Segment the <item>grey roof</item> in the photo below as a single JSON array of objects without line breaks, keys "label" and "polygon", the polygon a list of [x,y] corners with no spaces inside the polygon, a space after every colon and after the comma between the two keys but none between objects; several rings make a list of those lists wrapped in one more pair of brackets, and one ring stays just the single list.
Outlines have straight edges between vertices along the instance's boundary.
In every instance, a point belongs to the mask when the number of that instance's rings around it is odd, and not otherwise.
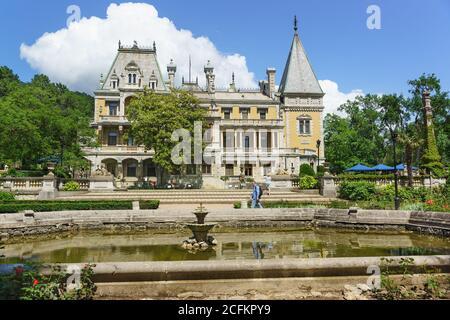
[{"label": "grey roof", "polygon": [[127,88],[127,76],[128,70],[138,71],[142,78],[142,87],[149,84],[150,79],[156,77],[157,81],[157,91],[167,91],[163,76],[157,59],[157,55],[155,50],[140,48],[136,44],[132,47],[127,47],[121,46],[118,50],[118,52],[101,88],[101,90],[106,90],[110,89],[110,81],[114,74],[120,79],[119,89]]},{"label": "grey roof", "polygon": [[279,92],[282,94],[296,94],[298,93],[303,94],[307,93],[312,94],[324,94],[310,63],[304,48],[300,40],[297,32],[295,32],[294,38],[281,82]]}]

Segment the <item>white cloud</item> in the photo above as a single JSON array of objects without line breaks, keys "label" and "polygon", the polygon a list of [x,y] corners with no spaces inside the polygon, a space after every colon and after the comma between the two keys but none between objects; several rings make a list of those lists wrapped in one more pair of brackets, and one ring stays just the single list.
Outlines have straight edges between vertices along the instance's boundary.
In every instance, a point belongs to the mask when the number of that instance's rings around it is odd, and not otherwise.
[{"label": "white cloud", "polygon": [[108,7],[106,18],[102,19],[97,17],[83,18],[79,21],[71,23],[68,28],[64,28],[52,33],[45,33],[32,45],[22,44],[20,50],[22,59],[26,60],[33,68],[47,75],[54,81],[64,83],[73,89],[91,92],[97,88],[100,74],[106,74],[116,54],[119,39],[124,44],[132,44],[135,39],[140,45],[152,46],[154,40],[158,50],[158,59],[165,76],[165,67],[172,57],[178,65],[177,79],[180,83],[181,76],[188,76],[188,58],[192,54],[192,61],[193,79],[198,76],[201,84],[205,83],[203,69],[208,59],[215,65],[217,87],[227,87],[231,81],[231,73],[235,72],[237,85],[244,88],[257,87],[254,75],[248,69],[245,56],[237,54],[226,55],[220,52],[207,37],[196,37],[188,30],[177,29],[174,23],[167,18],[159,17],[156,8],[152,5],[141,3],[125,3],[120,5],[112,4]]},{"label": "white cloud", "polygon": [[[96,17],[84,18],[77,22],[71,23],[68,28],[64,28],[52,33],[45,33],[31,45],[22,44],[20,50],[21,58],[26,60],[32,68],[49,76],[52,81],[64,83],[72,89],[91,93],[97,88],[100,74],[106,74],[110,67],[116,54],[119,40],[124,44],[131,45],[135,39],[140,45],[151,46],[155,40],[158,51],[158,59],[164,75],[170,59],[174,59],[178,66],[177,81],[181,83],[181,76],[188,77],[188,58],[192,55],[192,67],[194,80],[198,75],[200,83],[204,84],[203,66],[210,59],[215,67],[217,87],[228,87],[231,80],[231,73],[235,71],[237,86],[244,88],[252,88],[257,87],[254,74],[248,70],[246,58],[238,53],[230,55],[222,54],[207,37],[194,37],[189,30],[177,29],[174,23],[167,18],[159,16],[155,6],[143,3],[125,3],[120,5],[112,4],[107,8],[107,14],[105,19]],[[335,112],[340,105],[362,93],[361,89],[347,93],[340,92],[337,83],[326,79],[319,82],[326,94],[324,102],[326,113]]]},{"label": "white cloud", "polygon": [[323,90],[326,94],[324,98],[325,114],[329,113],[333,113],[340,114],[337,110],[339,106],[345,103],[349,100],[351,101],[355,99],[357,96],[364,95],[363,91],[359,89],[355,89],[348,93],[344,93],[339,91],[339,87],[337,83],[330,80],[320,80],[319,82]]}]

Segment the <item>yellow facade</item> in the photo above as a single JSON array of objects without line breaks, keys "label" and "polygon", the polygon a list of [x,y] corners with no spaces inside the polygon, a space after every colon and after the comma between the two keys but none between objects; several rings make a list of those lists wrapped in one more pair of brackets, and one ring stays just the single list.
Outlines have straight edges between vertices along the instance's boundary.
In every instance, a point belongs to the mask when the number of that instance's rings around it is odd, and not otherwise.
[{"label": "yellow facade", "polygon": [[270,120],[274,120],[278,119],[277,107],[275,106],[270,106],[268,109],[267,119]]},{"label": "yellow facade", "polygon": [[96,121],[98,121],[100,116],[106,116],[108,115],[108,111],[106,107],[106,100],[104,99],[96,99],[95,104],[96,102],[96,109],[94,109],[98,111],[98,113],[96,115]]},{"label": "yellow facade", "polygon": [[[316,146],[317,140],[322,140],[321,131],[322,131],[321,124],[321,112],[310,112],[297,111],[293,112],[286,112],[285,115],[286,122],[285,131],[285,135],[287,138],[287,148],[296,148],[300,150],[302,154],[307,150],[315,151],[317,147]],[[311,118],[311,134],[300,134],[298,131],[298,118],[300,117]]]}]

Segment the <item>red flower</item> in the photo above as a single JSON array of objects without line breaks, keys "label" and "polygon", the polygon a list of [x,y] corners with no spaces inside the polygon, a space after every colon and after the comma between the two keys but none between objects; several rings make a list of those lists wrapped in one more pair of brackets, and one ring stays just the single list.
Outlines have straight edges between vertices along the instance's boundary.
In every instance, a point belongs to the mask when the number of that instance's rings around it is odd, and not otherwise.
[{"label": "red flower", "polygon": [[449,210],[449,205],[448,204],[444,204],[443,207],[443,208],[447,210],[448,208]]},{"label": "red flower", "polygon": [[16,267],[15,270],[16,276],[21,276],[23,274],[24,270],[24,268],[20,266],[18,267]]},{"label": "red flower", "polygon": [[34,279],[33,284],[33,286],[35,286],[39,284],[39,281],[36,279]]},{"label": "red flower", "polygon": [[430,199],[426,201],[426,204],[429,205],[433,205],[433,201],[434,200]]}]

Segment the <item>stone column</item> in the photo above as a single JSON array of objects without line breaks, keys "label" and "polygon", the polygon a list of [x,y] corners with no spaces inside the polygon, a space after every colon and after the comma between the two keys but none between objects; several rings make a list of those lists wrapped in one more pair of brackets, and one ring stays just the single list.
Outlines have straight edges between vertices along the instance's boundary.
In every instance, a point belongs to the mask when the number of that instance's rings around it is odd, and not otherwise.
[{"label": "stone column", "polygon": [[51,173],[49,174],[43,178],[43,185],[38,197],[39,200],[48,200],[55,199],[57,195],[56,183],[56,179],[54,175],[54,174]]},{"label": "stone column", "polygon": [[330,175],[326,175],[321,178],[320,189],[320,194],[325,197],[332,198],[336,198],[337,196],[337,190],[334,177]]},{"label": "stone column", "polygon": [[137,171],[137,175],[138,181],[142,181],[143,179],[143,173],[144,175],[143,168],[143,161],[141,160],[138,161]]}]

